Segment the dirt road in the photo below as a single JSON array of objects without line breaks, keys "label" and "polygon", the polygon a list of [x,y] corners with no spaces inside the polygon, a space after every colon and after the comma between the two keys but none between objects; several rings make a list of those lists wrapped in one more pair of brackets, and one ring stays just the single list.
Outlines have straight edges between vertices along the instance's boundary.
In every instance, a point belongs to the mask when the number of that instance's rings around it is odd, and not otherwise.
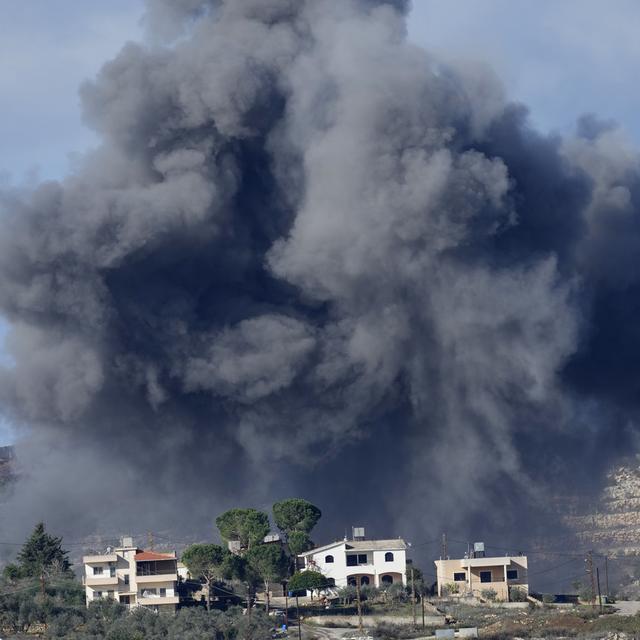
[{"label": "dirt road", "polygon": [[640,613],[640,601],[617,601],[614,605],[616,609],[615,615],[624,615],[622,616],[635,615]]}]

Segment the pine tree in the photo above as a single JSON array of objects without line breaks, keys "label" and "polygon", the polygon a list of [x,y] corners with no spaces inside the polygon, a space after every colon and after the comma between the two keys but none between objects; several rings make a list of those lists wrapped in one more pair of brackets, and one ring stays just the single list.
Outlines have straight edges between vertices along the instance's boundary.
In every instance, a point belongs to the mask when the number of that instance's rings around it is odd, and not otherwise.
[{"label": "pine tree", "polygon": [[62,548],[62,538],[50,535],[45,530],[45,526],[42,522],[37,524],[31,536],[27,539],[18,555],[19,566],[21,575],[25,577],[39,577],[46,573],[56,572],[61,573],[67,573],[71,567],[68,557],[68,552]]}]

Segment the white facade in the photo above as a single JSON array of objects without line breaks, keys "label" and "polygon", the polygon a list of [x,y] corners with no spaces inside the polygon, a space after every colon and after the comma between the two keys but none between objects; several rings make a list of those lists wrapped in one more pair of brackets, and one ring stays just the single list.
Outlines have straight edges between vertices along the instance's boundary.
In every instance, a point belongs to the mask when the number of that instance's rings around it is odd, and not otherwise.
[{"label": "white facade", "polygon": [[87,556],[83,557],[84,573],[83,581],[85,588],[87,605],[94,600],[105,598],[112,598],[129,607],[147,606],[155,610],[170,608],[175,609],[179,601],[177,590],[178,574],[176,553],[159,553],[141,550],[133,545],[122,546],[107,554]]},{"label": "white facade", "polygon": [[378,587],[395,583],[406,585],[406,554],[407,544],[401,539],[389,540],[344,540],[320,547],[299,555],[305,564],[305,569],[318,571],[334,582],[338,588],[351,584],[369,585]]}]

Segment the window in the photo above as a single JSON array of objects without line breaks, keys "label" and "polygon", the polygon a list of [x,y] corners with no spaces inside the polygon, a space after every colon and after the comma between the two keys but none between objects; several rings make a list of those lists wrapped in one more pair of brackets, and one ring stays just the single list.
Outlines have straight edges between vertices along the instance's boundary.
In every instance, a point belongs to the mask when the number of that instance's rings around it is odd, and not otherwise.
[{"label": "window", "polygon": [[160,597],[166,597],[166,588],[160,588]]},{"label": "window", "polygon": [[103,567],[93,567],[93,575],[103,575]]},{"label": "window", "polygon": [[346,559],[347,561],[347,566],[357,566],[358,562],[358,556],[355,554],[350,554],[352,555],[347,555]]},{"label": "window", "polygon": [[385,554],[385,562],[392,562],[394,559],[394,555],[392,552],[388,552],[386,553]]},{"label": "window", "polygon": [[355,578],[353,577],[349,577],[347,581],[349,586],[356,586],[357,583]]},{"label": "window", "polygon": [[393,584],[393,577],[390,575],[383,575],[381,578],[381,580],[382,584],[386,585],[390,585]]},{"label": "window", "polygon": [[113,599],[114,595],[114,591],[113,590],[109,590],[108,592],[107,590],[107,596],[108,598]]},{"label": "window", "polygon": [[455,582],[462,581],[466,581],[466,573],[464,572],[455,572],[454,575],[454,580]]},{"label": "window", "polygon": [[116,577],[116,570],[115,566],[110,566],[109,569],[110,573],[110,577]]},{"label": "window", "polygon": [[102,593],[101,591],[95,591],[94,594],[94,599],[101,599],[103,594]]},{"label": "window", "polygon": [[325,563],[334,563],[334,558],[332,555],[329,555],[325,556]]},{"label": "window", "polygon": [[130,578],[129,574],[124,574],[123,579],[124,577],[124,583],[125,585],[129,585],[130,583]]},{"label": "window", "polygon": [[367,564],[367,554],[358,554],[357,559],[358,557],[358,564]]},{"label": "window", "polygon": [[362,586],[371,584],[370,583],[370,578],[367,576],[362,576],[360,582],[360,583]]},{"label": "window", "polygon": [[511,570],[507,570],[507,580],[517,580],[518,578],[518,571],[517,569],[513,569]]},{"label": "window", "polygon": [[483,583],[488,583],[492,582],[492,575],[491,571],[481,571],[480,574],[480,582]]}]

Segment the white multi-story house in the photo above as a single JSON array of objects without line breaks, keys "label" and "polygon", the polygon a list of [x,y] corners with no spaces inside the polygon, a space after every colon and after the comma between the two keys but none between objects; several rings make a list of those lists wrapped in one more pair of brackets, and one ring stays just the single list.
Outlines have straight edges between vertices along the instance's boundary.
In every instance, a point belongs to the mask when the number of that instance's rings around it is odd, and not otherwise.
[{"label": "white multi-story house", "polygon": [[361,586],[368,585],[379,587],[396,583],[406,585],[407,545],[403,539],[365,540],[363,530],[361,535],[352,540],[342,540],[310,550],[298,556],[304,561],[304,569],[319,571],[338,587],[360,584]]},{"label": "white multi-story house", "polygon": [[112,598],[129,607],[149,607],[155,611],[166,610],[175,610],[179,602],[177,590],[178,577],[177,558],[175,553],[162,553],[142,550],[133,545],[131,538],[123,538],[121,546],[102,555],[83,556],[84,574],[83,582],[85,586],[87,606],[93,600],[104,598]]}]

